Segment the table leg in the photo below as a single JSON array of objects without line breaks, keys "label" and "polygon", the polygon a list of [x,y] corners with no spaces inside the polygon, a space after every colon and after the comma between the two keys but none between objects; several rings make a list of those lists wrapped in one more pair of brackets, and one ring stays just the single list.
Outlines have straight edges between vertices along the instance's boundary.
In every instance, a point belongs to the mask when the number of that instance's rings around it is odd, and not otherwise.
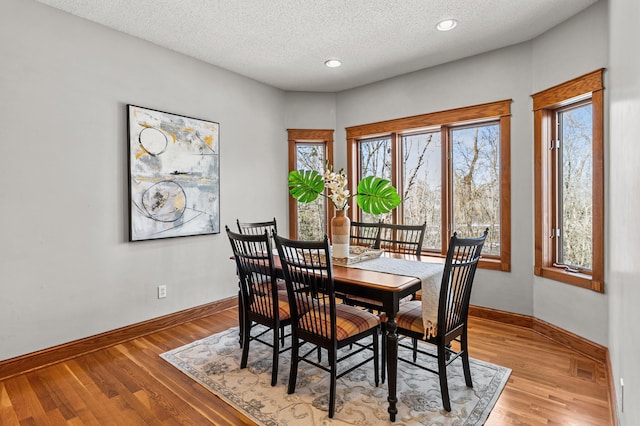
[{"label": "table leg", "polygon": [[395,321],[394,316],[387,313],[388,317],[386,324],[387,338],[386,345],[387,357],[388,387],[389,393],[388,398],[389,406],[388,411],[390,415],[390,419],[393,423],[396,419],[397,409],[396,405],[397,403],[397,377],[398,347],[397,324]]}]

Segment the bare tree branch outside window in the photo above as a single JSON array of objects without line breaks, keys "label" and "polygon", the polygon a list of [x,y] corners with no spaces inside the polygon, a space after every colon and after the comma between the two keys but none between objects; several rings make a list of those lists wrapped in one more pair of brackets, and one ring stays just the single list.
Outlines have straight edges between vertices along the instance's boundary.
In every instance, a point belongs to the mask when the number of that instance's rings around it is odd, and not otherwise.
[{"label": "bare tree branch outside window", "polygon": [[[325,198],[320,197],[314,201],[309,203],[297,203],[297,227],[298,233],[297,238],[304,240],[320,240],[325,236],[327,217]],[[318,143],[296,143],[297,161],[297,170],[315,170],[322,174],[326,162],[324,144]]]},{"label": "bare tree branch outside window", "polygon": [[500,255],[500,189],[499,160],[499,139],[500,129],[498,124],[492,123],[451,129],[453,180],[453,222],[454,230],[468,236],[480,235],[487,226],[490,230],[485,244],[485,252],[489,254]]}]

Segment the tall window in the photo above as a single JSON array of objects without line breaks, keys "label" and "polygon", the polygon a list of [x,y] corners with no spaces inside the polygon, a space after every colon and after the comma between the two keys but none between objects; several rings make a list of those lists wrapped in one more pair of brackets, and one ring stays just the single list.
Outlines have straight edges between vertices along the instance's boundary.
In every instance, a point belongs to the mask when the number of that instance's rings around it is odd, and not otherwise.
[{"label": "tall window", "polygon": [[500,159],[499,152],[500,138],[500,124],[494,122],[489,124],[473,125],[453,128],[450,130],[452,146],[452,199],[453,203],[452,216],[453,229],[459,231],[463,235],[479,235],[488,227],[490,231],[482,253],[500,255]]},{"label": "tall window", "polygon": [[509,166],[510,100],[347,128],[348,154],[351,182],[370,174],[389,179],[398,190],[403,200],[402,204],[390,214],[380,217],[365,215],[353,205],[352,215],[366,221],[383,220],[390,223],[427,224],[423,249],[431,255],[445,255],[450,235],[455,231],[464,236],[479,236],[487,226],[490,230],[484,252],[482,267],[505,270],[510,270],[510,175]]},{"label": "tall window", "polygon": [[556,265],[568,268],[588,270],[592,269],[592,197],[593,156],[592,135],[592,103],[588,102],[572,105],[555,111],[553,128],[557,131],[554,145],[555,155],[551,157],[551,165],[552,173],[555,177],[552,187],[555,214],[552,221],[555,230],[554,235],[556,239],[554,260]]},{"label": "tall window", "polygon": [[411,134],[401,135],[402,167],[402,223],[413,224],[427,223],[423,245],[425,249],[436,251],[440,250],[442,246],[442,235],[441,231],[442,219],[442,167],[441,163],[442,153],[441,135],[439,131],[429,131]]},{"label": "tall window", "polygon": [[536,240],[535,271],[537,275],[602,292],[604,272],[604,208],[603,193],[604,187],[603,152],[603,100],[602,69],[533,95],[534,100],[536,212],[535,236]]},{"label": "tall window", "polygon": [[[327,162],[333,165],[333,130],[312,130],[288,129],[289,145],[289,170],[315,170],[322,174]],[[327,232],[327,218],[334,213],[329,211],[330,205],[323,196],[310,203],[299,203],[289,196],[290,210],[290,237],[305,240],[321,240]]]},{"label": "tall window", "polygon": [[[359,145],[360,155],[359,169],[360,171],[360,179],[370,175],[381,177],[391,181],[392,177],[392,171],[391,138],[387,137],[375,138],[361,141]],[[391,213],[379,216],[380,217],[361,212],[361,220],[367,222],[375,222],[381,220],[387,219],[391,217]]]}]

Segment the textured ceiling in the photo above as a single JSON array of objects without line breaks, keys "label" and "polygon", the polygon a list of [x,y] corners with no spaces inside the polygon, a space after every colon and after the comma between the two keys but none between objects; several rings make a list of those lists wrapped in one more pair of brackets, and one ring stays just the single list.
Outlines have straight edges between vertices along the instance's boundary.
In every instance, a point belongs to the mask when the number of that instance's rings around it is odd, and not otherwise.
[{"label": "textured ceiling", "polygon": [[[337,92],[531,39],[593,4],[595,0],[262,0],[37,0],[40,2],[112,28],[285,90]],[[442,33],[435,29],[436,22],[446,18],[455,18],[459,24],[453,31]],[[343,63],[342,67],[333,69],[323,66],[327,58],[339,58]]]}]

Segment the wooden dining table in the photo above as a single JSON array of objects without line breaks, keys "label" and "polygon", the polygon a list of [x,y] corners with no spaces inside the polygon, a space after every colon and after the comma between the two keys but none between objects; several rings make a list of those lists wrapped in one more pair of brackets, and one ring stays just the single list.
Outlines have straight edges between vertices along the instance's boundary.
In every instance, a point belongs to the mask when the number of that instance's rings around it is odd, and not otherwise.
[{"label": "wooden dining table", "polygon": [[[400,307],[400,300],[420,290],[422,284],[420,278],[344,266],[333,264],[333,272],[335,292],[368,298],[379,302],[387,316],[386,325],[386,348],[388,391],[389,413],[391,421],[395,421],[397,412],[397,387],[398,343],[397,326],[395,319]],[[383,256],[419,261],[426,261],[434,263],[442,263],[440,259],[435,258],[385,252]],[[274,256],[275,269],[281,271],[281,266],[278,256]]]}]

